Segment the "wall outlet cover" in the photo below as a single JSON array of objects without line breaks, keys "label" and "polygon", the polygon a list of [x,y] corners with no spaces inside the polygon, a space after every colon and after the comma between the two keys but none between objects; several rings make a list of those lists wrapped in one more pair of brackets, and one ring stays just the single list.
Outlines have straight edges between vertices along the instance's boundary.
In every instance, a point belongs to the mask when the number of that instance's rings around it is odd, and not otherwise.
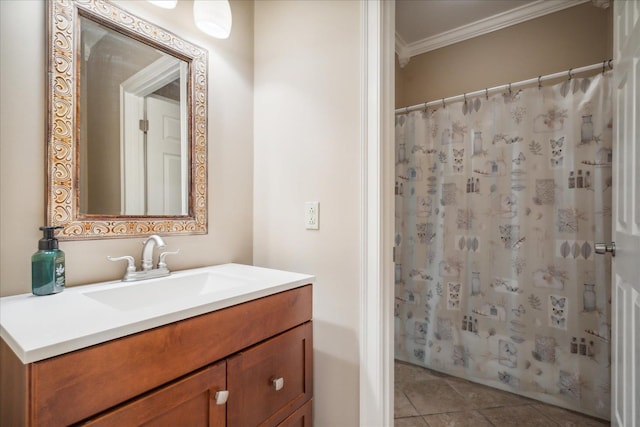
[{"label": "wall outlet cover", "polygon": [[305,202],[305,213],[304,217],[305,223],[305,228],[311,230],[319,230],[319,202],[315,201],[316,202]]}]

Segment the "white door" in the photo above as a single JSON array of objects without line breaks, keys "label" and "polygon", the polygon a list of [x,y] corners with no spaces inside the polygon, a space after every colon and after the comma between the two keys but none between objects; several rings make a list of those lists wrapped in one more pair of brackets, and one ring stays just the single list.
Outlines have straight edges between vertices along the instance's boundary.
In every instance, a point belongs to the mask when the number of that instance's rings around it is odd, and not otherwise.
[{"label": "white door", "polygon": [[612,411],[612,426],[640,427],[640,234],[640,117],[640,0],[615,0],[614,5],[614,77],[615,82],[614,101],[614,151],[615,155],[614,168],[613,233],[616,251],[612,264],[612,339],[613,344],[612,367],[613,394]]},{"label": "white door", "polygon": [[159,97],[149,96],[146,100],[146,112],[148,121],[147,142],[147,214],[154,215],[183,215],[182,208],[183,188],[181,150],[181,135],[180,106],[178,102]]}]

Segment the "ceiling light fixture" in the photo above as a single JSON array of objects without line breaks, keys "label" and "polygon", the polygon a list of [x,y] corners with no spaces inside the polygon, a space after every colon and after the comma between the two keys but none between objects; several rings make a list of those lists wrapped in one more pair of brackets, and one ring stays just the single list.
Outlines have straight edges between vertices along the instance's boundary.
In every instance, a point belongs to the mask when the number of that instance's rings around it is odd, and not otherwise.
[{"label": "ceiling light fixture", "polygon": [[229,37],[232,25],[232,18],[230,6],[228,0],[194,0],[194,18],[196,26],[205,33],[216,38],[225,39]]},{"label": "ceiling light fixture", "polygon": [[146,0],[150,3],[156,6],[167,9],[171,9],[175,8],[177,4],[177,0]]}]

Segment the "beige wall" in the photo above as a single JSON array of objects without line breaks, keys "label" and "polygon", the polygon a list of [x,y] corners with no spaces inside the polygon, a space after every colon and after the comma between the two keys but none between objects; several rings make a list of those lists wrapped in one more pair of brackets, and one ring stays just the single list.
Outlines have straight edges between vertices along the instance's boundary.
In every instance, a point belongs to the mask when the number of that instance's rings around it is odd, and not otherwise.
[{"label": "beige wall", "polygon": [[491,33],[413,57],[407,65],[395,75],[402,82],[395,87],[402,92],[396,95],[396,108],[408,106],[518,81],[592,64],[612,58],[612,31],[611,8],[604,10],[593,6],[590,2]]},{"label": "beige wall", "polygon": [[[180,249],[181,253],[168,259],[169,267],[176,270],[226,262],[252,263],[253,126],[253,2],[232,1],[233,27],[231,37],[226,40],[212,39],[194,29],[191,1],[181,1],[173,12],[158,8],[146,2],[122,1],[123,6],[140,16],[149,17],[162,26],[209,50],[209,218],[209,234],[201,236],[170,237],[166,239],[169,250]],[[37,228],[45,222],[44,186],[45,124],[46,120],[45,89],[45,1],[13,1],[1,0],[0,5],[0,67],[0,296],[31,292],[30,255],[36,251],[41,232]],[[66,253],[67,281],[69,286],[120,278],[124,271],[124,265],[107,261],[105,256],[131,254],[139,258],[142,238],[60,243],[60,247]]]},{"label": "beige wall", "polygon": [[[315,379],[314,422],[316,426],[358,426],[359,354],[360,182],[360,26],[359,1],[262,1],[255,3],[255,88],[254,247],[254,264],[314,274],[318,277],[313,294]],[[320,230],[304,230],[303,209],[305,201],[320,201]]]}]

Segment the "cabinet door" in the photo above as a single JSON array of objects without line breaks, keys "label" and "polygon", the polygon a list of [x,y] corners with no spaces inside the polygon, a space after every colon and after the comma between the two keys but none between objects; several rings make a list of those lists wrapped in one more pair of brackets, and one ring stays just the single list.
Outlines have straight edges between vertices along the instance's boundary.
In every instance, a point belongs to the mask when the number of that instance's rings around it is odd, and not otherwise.
[{"label": "cabinet door", "polygon": [[165,427],[186,426],[192,427],[209,426],[226,426],[226,404],[217,405],[215,399],[216,392],[226,390],[226,362],[223,361],[161,388],[155,391],[136,399],[131,402],[88,421],[83,425],[96,426],[144,426]]},{"label": "cabinet door", "polygon": [[227,382],[229,393],[227,412],[228,425],[232,427],[261,426],[275,426],[312,398],[312,324],[308,322],[240,353],[228,359]]}]

